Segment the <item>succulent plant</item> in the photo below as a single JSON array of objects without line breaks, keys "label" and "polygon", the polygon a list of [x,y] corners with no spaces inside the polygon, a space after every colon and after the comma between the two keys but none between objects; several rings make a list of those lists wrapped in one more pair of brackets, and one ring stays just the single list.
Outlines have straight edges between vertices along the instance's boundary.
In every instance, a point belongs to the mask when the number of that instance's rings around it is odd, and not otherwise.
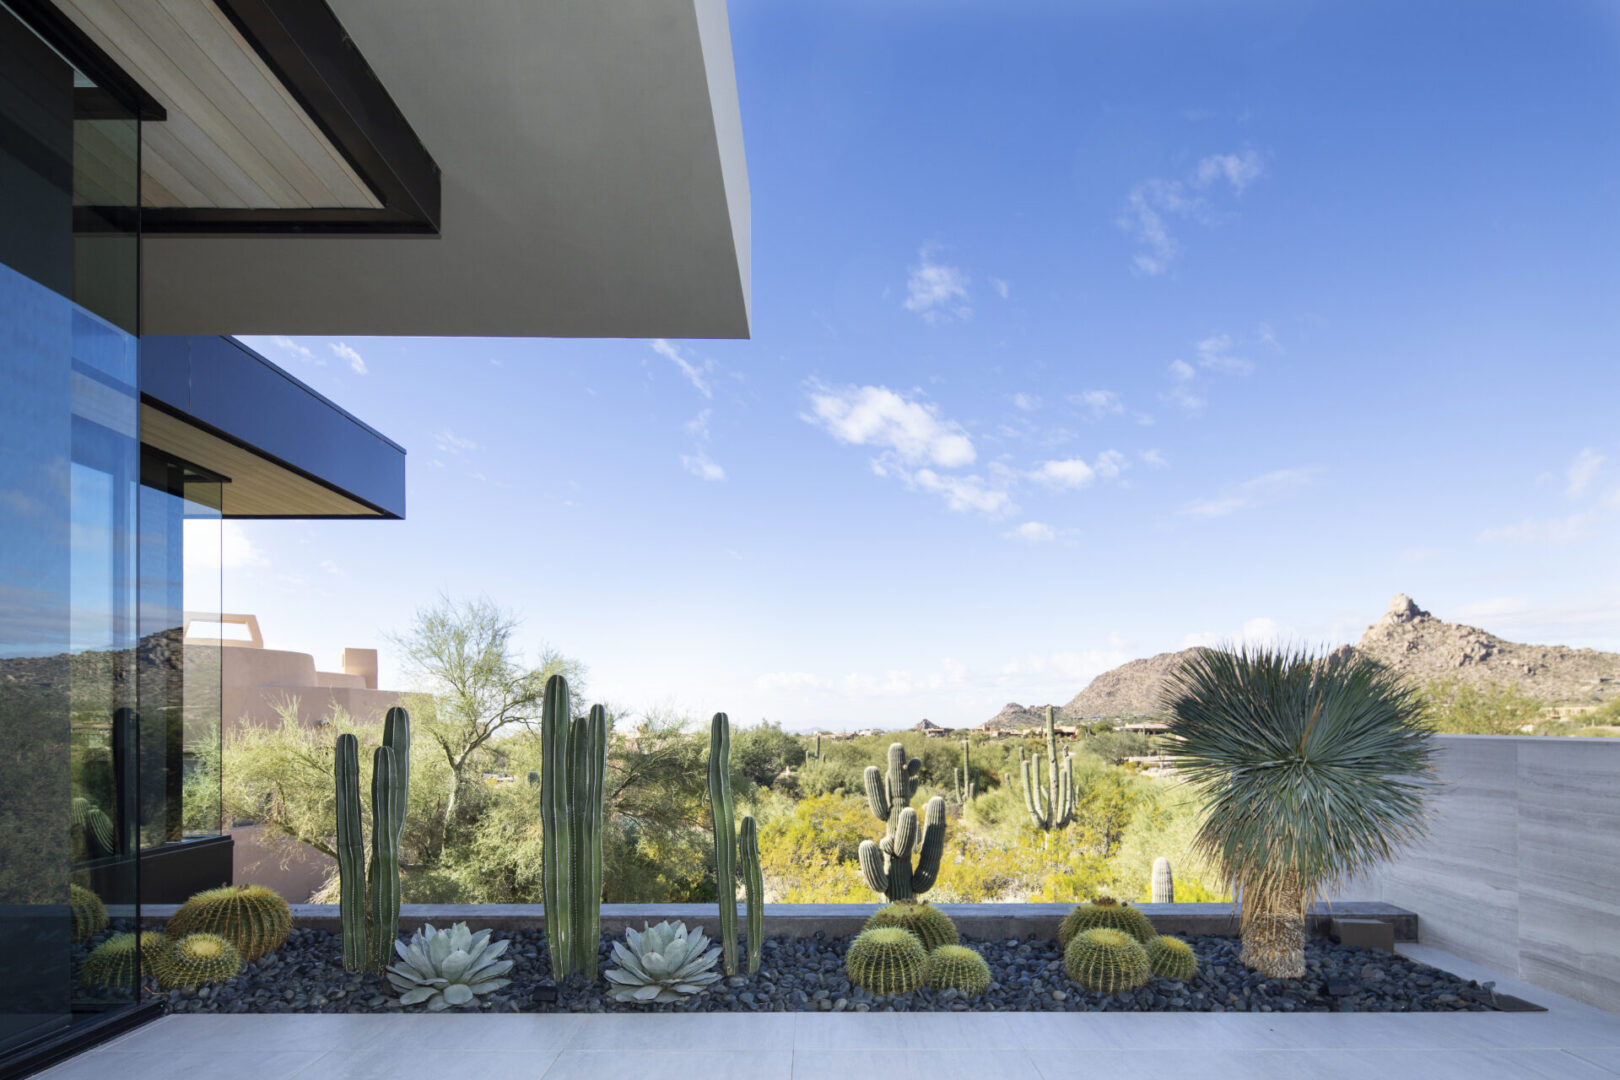
[{"label": "succulent plant", "polygon": [[970,741],[964,738],[962,745],[962,765],[960,769],[953,770],[954,778],[954,788],[959,804],[964,806],[973,800],[977,792],[971,774],[971,758]]},{"label": "succulent plant", "polygon": [[498,959],[509,945],[508,941],[490,942],[491,931],[486,929],[474,934],[465,923],[458,923],[440,932],[428,923],[414,934],[408,944],[396,941],[394,946],[400,961],[386,968],[388,981],[399,991],[402,1006],[426,1002],[429,1012],[472,1003],[478,996],[506,986],[511,980],[501,977],[512,968],[512,961]]},{"label": "succulent plant", "polygon": [[1152,974],[1147,954],[1140,942],[1126,931],[1102,928],[1084,931],[1073,938],[1064,951],[1064,968],[1069,977],[1091,991],[1102,994],[1113,994],[1144,985]]},{"label": "succulent plant", "polygon": [[270,888],[256,885],[224,886],[197,893],[178,908],[167,924],[168,933],[178,939],[193,933],[214,933],[231,942],[245,962],[251,962],[277,949],[286,941],[293,925],[288,903]]},{"label": "succulent plant", "polygon": [[1137,908],[1109,897],[1099,897],[1094,901],[1078,905],[1061,923],[1058,938],[1061,947],[1066,948],[1077,935],[1088,930],[1104,928],[1123,930],[1141,942],[1151,940],[1157,933],[1148,917]]},{"label": "succulent plant", "polygon": [[886,905],[873,914],[865,924],[863,930],[886,926],[896,926],[915,934],[925,947],[930,953],[942,946],[958,944],[958,931],[949,917],[926,902],[902,901]]},{"label": "succulent plant", "polygon": [[892,995],[910,993],[923,985],[929,954],[915,934],[896,926],[889,926],[863,930],[850,944],[846,957],[846,971],[852,983],[878,995]]},{"label": "succulent plant", "polygon": [[113,854],[115,850],[115,830],[111,820],[102,808],[87,798],[81,796],[72,798],[70,813],[70,825],[84,838],[86,851],[93,857]]},{"label": "succulent plant", "polygon": [[85,941],[106,928],[108,924],[108,917],[102,901],[90,890],[75,884],[70,884],[69,899],[71,922],[71,937],[74,942]]},{"label": "succulent plant", "polygon": [[1146,943],[1145,949],[1153,975],[1177,980],[1186,980],[1192,978],[1198,970],[1197,956],[1190,945],[1181,939],[1166,935],[1160,935]]},{"label": "succulent plant", "polygon": [[587,716],[574,716],[568,683],[560,674],[548,678],[544,693],[541,728],[542,759],[540,795],[543,838],[542,883],[546,940],[553,979],[560,981],[576,971],[593,980],[597,974],[603,865],[604,788],[607,718],[603,705],[592,706]]},{"label": "succulent plant", "polygon": [[707,761],[708,783],[707,788],[711,811],[713,859],[718,893],[718,918],[726,974],[733,975],[738,972],[738,950],[735,859],[737,850],[737,840],[730,780],[730,732],[728,715],[722,712],[712,717],[710,747]]},{"label": "succulent plant", "polygon": [[1156,857],[1152,865],[1151,888],[1151,902],[1158,904],[1175,902],[1175,889],[1171,865],[1168,858]]},{"label": "succulent plant", "polygon": [[240,970],[243,961],[234,946],[223,937],[210,933],[194,933],[169,943],[156,959],[152,970],[163,989],[189,988],[208,982],[222,982],[235,976]]},{"label": "succulent plant", "polygon": [[749,974],[757,972],[761,964],[764,935],[764,888],[762,868],[758,845],[758,832],[756,822],[750,814],[741,819],[739,837],[739,864],[744,886],[747,934],[747,961]]},{"label": "succulent plant", "polygon": [[702,991],[721,976],[713,969],[721,953],[721,946],[712,946],[700,927],[689,933],[684,923],[664,921],[639,931],[627,927],[625,942],[614,942],[613,955],[620,966],[606,971],[605,976],[613,985],[612,996],[620,1002],[659,1003],[675,1002]]},{"label": "succulent plant", "polygon": [[345,733],[337,738],[334,766],[336,833],[336,851],[340,880],[339,906],[345,970],[381,973],[391,960],[397,945],[400,890],[398,851],[408,805],[411,729],[407,710],[395,706],[386,713],[381,747],[374,749],[371,800],[373,815],[373,834],[370,859],[367,864],[359,785],[358,743],[354,735]]},{"label": "succulent plant", "polygon": [[[946,828],[944,800],[936,796],[925,804],[923,826],[919,828],[917,812],[907,805],[917,790],[922,763],[919,758],[906,759],[904,745],[895,741],[888,749],[886,774],[873,765],[865,768],[863,780],[869,809],[875,818],[886,822],[886,834],[881,843],[863,840],[858,849],[858,864],[869,886],[892,901],[908,900],[929,890],[937,878]],[[917,856],[915,866],[910,859],[914,850]]]},{"label": "succulent plant", "polygon": [[1046,738],[1048,754],[1048,777],[1044,788],[1038,783],[1041,765],[1041,755],[1035,754],[1032,761],[1025,760],[1020,749],[1020,759],[1026,808],[1036,826],[1042,830],[1063,829],[1073,818],[1075,795],[1073,776],[1072,755],[1066,755],[1060,764],[1057,755],[1054,708],[1046,706]]},{"label": "succulent plant", "polygon": [[130,989],[137,979],[137,949],[149,972],[153,969],[167,948],[166,936],[160,932],[142,932],[137,946],[137,935],[133,933],[120,933],[109,938],[94,949],[86,957],[81,968],[81,980],[85,985],[113,989]]},{"label": "succulent plant", "polygon": [[939,947],[929,954],[925,971],[925,980],[928,986],[937,989],[956,989],[969,996],[977,996],[987,989],[991,980],[991,973],[987,963],[979,953],[969,947],[948,943]]}]

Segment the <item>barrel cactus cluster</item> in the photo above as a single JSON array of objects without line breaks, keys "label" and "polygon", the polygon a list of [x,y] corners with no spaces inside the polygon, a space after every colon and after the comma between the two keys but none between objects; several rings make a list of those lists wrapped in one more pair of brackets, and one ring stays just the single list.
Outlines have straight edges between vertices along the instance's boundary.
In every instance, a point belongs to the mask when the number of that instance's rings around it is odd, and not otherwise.
[{"label": "barrel cactus cluster", "polygon": [[99,945],[86,956],[80,972],[80,980],[87,986],[118,990],[129,989],[135,985],[139,969],[144,968],[147,973],[154,973],[167,948],[167,938],[163,932],[148,932],[139,934],[125,932],[113,935]]},{"label": "barrel cactus cluster", "polygon": [[935,990],[954,989],[968,996],[976,996],[986,992],[992,979],[988,964],[978,952],[968,947],[955,944],[945,944],[929,953],[925,971],[925,984]]},{"label": "barrel cactus cluster", "polygon": [[72,883],[69,887],[69,910],[71,922],[71,937],[74,942],[84,942],[107,928],[108,922],[107,912],[100,898],[90,890]]},{"label": "barrel cactus cluster", "polygon": [[1195,952],[1187,942],[1169,935],[1159,935],[1147,942],[1145,948],[1153,976],[1183,981],[1193,978],[1198,969],[1198,961]]},{"label": "barrel cactus cluster", "polygon": [[1128,903],[1108,897],[1100,897],[1093,901],[1078,905],[1061,923],[1058,936],[1059,943],[1065,949],[1078,934],[1095,929],[1110,929],[1123,931],[1140,942],[1151,940],[1157,933],[1146,915]]},{"label": "barrel cactus cluster", "polygon": [[912,993],[924,984],[929,954],[917,936],[897,926],[886,926],[862,931],[852,942],[846,954],[846,972],[851,982],[873,994],[885,996]]},{"label": "barrel cactus cluster", "polygon": [[178,940],[194,933],[212,933],[224,938],[232,944],[244,962],[254,961],[280,947],[286,940],[292,928],[291,912],[288,903],[271,889],[256,885],[219,887],[196,894],[179,907],[167,923],[166,932]]},{"label": "barrel cactus cluster", "polygon": [[153,971],[160,987],[167,989],[188,988],[207,983],[223,982],[238,974],[242,966],[242,957],[230,941],[220,935],[209,933],[194,933],[172,942],[155,956]]},{"label": "barrel cactus cluster", "polygon": [[1146,983],[1152,975],[1149,958],[1141,942],[1125,930],[1098,928],[1083,931],[1075,936],[1064,949],[1064,968],[1068,977],[1095,993],[1112,994],[1133,989]]},{"label": "barrel cactus cluster", "polygon": [[954,923],[941,911],[926,902],[902,901],[886,905],[873,914],[864,925],[865,929],[887,926],[895,926],[913,933],[928,951],[932,952],[941,947],[958,944],[959,936]]}]

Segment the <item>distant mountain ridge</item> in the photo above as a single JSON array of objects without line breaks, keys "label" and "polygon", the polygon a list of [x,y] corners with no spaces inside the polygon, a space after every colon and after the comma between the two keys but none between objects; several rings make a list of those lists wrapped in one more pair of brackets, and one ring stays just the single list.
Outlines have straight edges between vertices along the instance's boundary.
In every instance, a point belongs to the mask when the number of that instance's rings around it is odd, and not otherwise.
[{"label": "distant mountain ridge", "polygon": [[[1515,684],[1520,692],[1554,705],[1600,705],[1620,696],[1620,653],[1509,642],[1476,627],[1445,622],[1419,607],[1407,594],[1396,594],[1385,614],[1368,628],[1357,645],[1342,647],[1379,661],[1418,684],[1452,680],[1471,686]],[[1058,711],[1064,721],[1097,716],[1113,718],[1159,714],[1167,673],[1198,652],[1201,646],[1127,662],[1100,675]],[[1044,723],[1044,706],[1029,708],[1011,702],[981,727],[988,729],[1024,728]]]}]

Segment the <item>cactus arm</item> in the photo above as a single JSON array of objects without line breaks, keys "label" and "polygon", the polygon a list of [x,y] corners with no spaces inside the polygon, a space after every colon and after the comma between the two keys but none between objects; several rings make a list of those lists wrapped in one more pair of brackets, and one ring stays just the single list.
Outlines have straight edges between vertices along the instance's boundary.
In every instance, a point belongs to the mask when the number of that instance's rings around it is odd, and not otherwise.
[{"label": "cactus arm", "polygon": [[879,845],[871,840],[863,840],[858,847],[858,861],[863,875],[869,887],[875,891],[888,896],[889,884],[888,877],[885,867],[887,860]]},{"label": "cactus arm", "polygon": [[916,811],[910,807],[905,807],[900,813],[895,837],[892,842],[892,852],[897,858],[909,859],[919,836],[919,826]]},{"label": "cactus arm", "polygon": [[[888,900],[894,902],[914,899],[915,894],[912,882],[912,868],[909,851],[901,855],[887,839],[881,847],[886,848],[884,864],[887,887],[885,894]],[[914,835],[916,831],[915,812],[908,807],[905,812],[911,816],[911,827]]]},{"label": "cactus arm", "polygon": [[572,957],[571,912],[573,892],[571,824],[568,813],[567,769],[568,765],[568,738],[571,722],[571,704],[566,679],[555,674],[546,683],[542,716],[541,810],[543,836],[542,869],[543,910],[548,951],[553,979],[560,982],[570,973]]},{"label": "cactus arm", "polygon": [[381,746],[374,751],[372,782],[373,844],[376,871],[367,885],[372,929],[370,936],[370,970],[380,974],[391,963],[398,932],[398,914],[400,901],[399,848],[400,828],[394,817],[395,753],[391,747]]},{"label": "cactus arm", "polygon": [[336,793],[336,843],[340,882],[340,912],[344,966],[347,971],[358,972],[366,969],[367,951],[365,853],[359,786],[358,743],[354,734],[342,734],[337,739],[334,770]]},{"label": "cactus arm", "polygon": [[1022,775],[1026,809],[1038,828],[1045,830],[1048,826],[1047,811],[1042,809],[1040,803],[1042,794],[1036,785],[1035,779],[1039,768],[1039,755],[1034,755],[1034,760],[1022,759],[1020,763]]},{"label": "cactus arm", "polygon": [[710,749],[708,765],[708,787],[713,827],[713,846],[725,972],[732,976],[738,973],[737,944],[737,911],[735,869],[736,836],[729,773],[729,749],[730,743],[729,720],[725,713],[716,713],[712,719]]},{"label": "cactus arm", "polygon": [[740,861],[745,893],[747,940],[747,969],[750,974],[757,973],[761,963],[764,934],[764,917],[763,906],[764,886],[758,844],[756,823],[752,816],[744,816],[740,825]]},{"label": "cactus arm", "polygon": [[863,775],[869,810],[877,819],[888,823],[890,816],[890,805],[882,772],[875,766],[867,766]]},{"label": "cactus arm", "polygon": [[[385,715],[382,744],[393,751],[392,782],[389,808],[393,824],[396,851],[402,841],[404,825],[407,813],[410,769],[411,731],[409,715],[406,709],[396,706],[390,708]],[[386,951],[378,954],[379,972],[393,961],[392,945],[388,945]],[[396,897],[390,919],[397,933],[399,900],[396,889]],[[375,876],[379,871],[374,841],[369,875]],[[378,826],[374,819],[373,825],[374,831]],[[374,911],[371,919],[377,920]]]},{"label": "cactus arm", "polygon": [[587,716],[574,721],[571,743],[574,803],[571,809],[575,819],[574,851],[575,891],[572,914],[575,922],[573,933],[574,957],[572,966],[590,980],[596,979],[600,933],[600,903],[602,891],[602,840],[605,757],[607,728],[605,707],[596,704]]},{"label": "cactus arm", "polygon": [[919,895],[929,890],[936,882],[942,857],[946,825],[944,800],[936,796],[926,804],[924,813],[925,821],[916,865],[911,874],[911,884],[914,894]]}]

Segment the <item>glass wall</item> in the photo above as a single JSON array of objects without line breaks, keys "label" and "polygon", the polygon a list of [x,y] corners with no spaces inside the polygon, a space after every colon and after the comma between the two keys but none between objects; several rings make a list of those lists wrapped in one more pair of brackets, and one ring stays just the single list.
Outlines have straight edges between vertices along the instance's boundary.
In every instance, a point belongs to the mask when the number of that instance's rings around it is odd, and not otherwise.
[{"label": "glass wall", "polygon": [[0,386],[0,696],[0,932],[9,944],[0,953],[0,1057],[135,1003],[133,986],[87,986],[79,970],[87,952],[137,924],[136,548],[139,480],[137,341],[138,122],[0,6]]}]

